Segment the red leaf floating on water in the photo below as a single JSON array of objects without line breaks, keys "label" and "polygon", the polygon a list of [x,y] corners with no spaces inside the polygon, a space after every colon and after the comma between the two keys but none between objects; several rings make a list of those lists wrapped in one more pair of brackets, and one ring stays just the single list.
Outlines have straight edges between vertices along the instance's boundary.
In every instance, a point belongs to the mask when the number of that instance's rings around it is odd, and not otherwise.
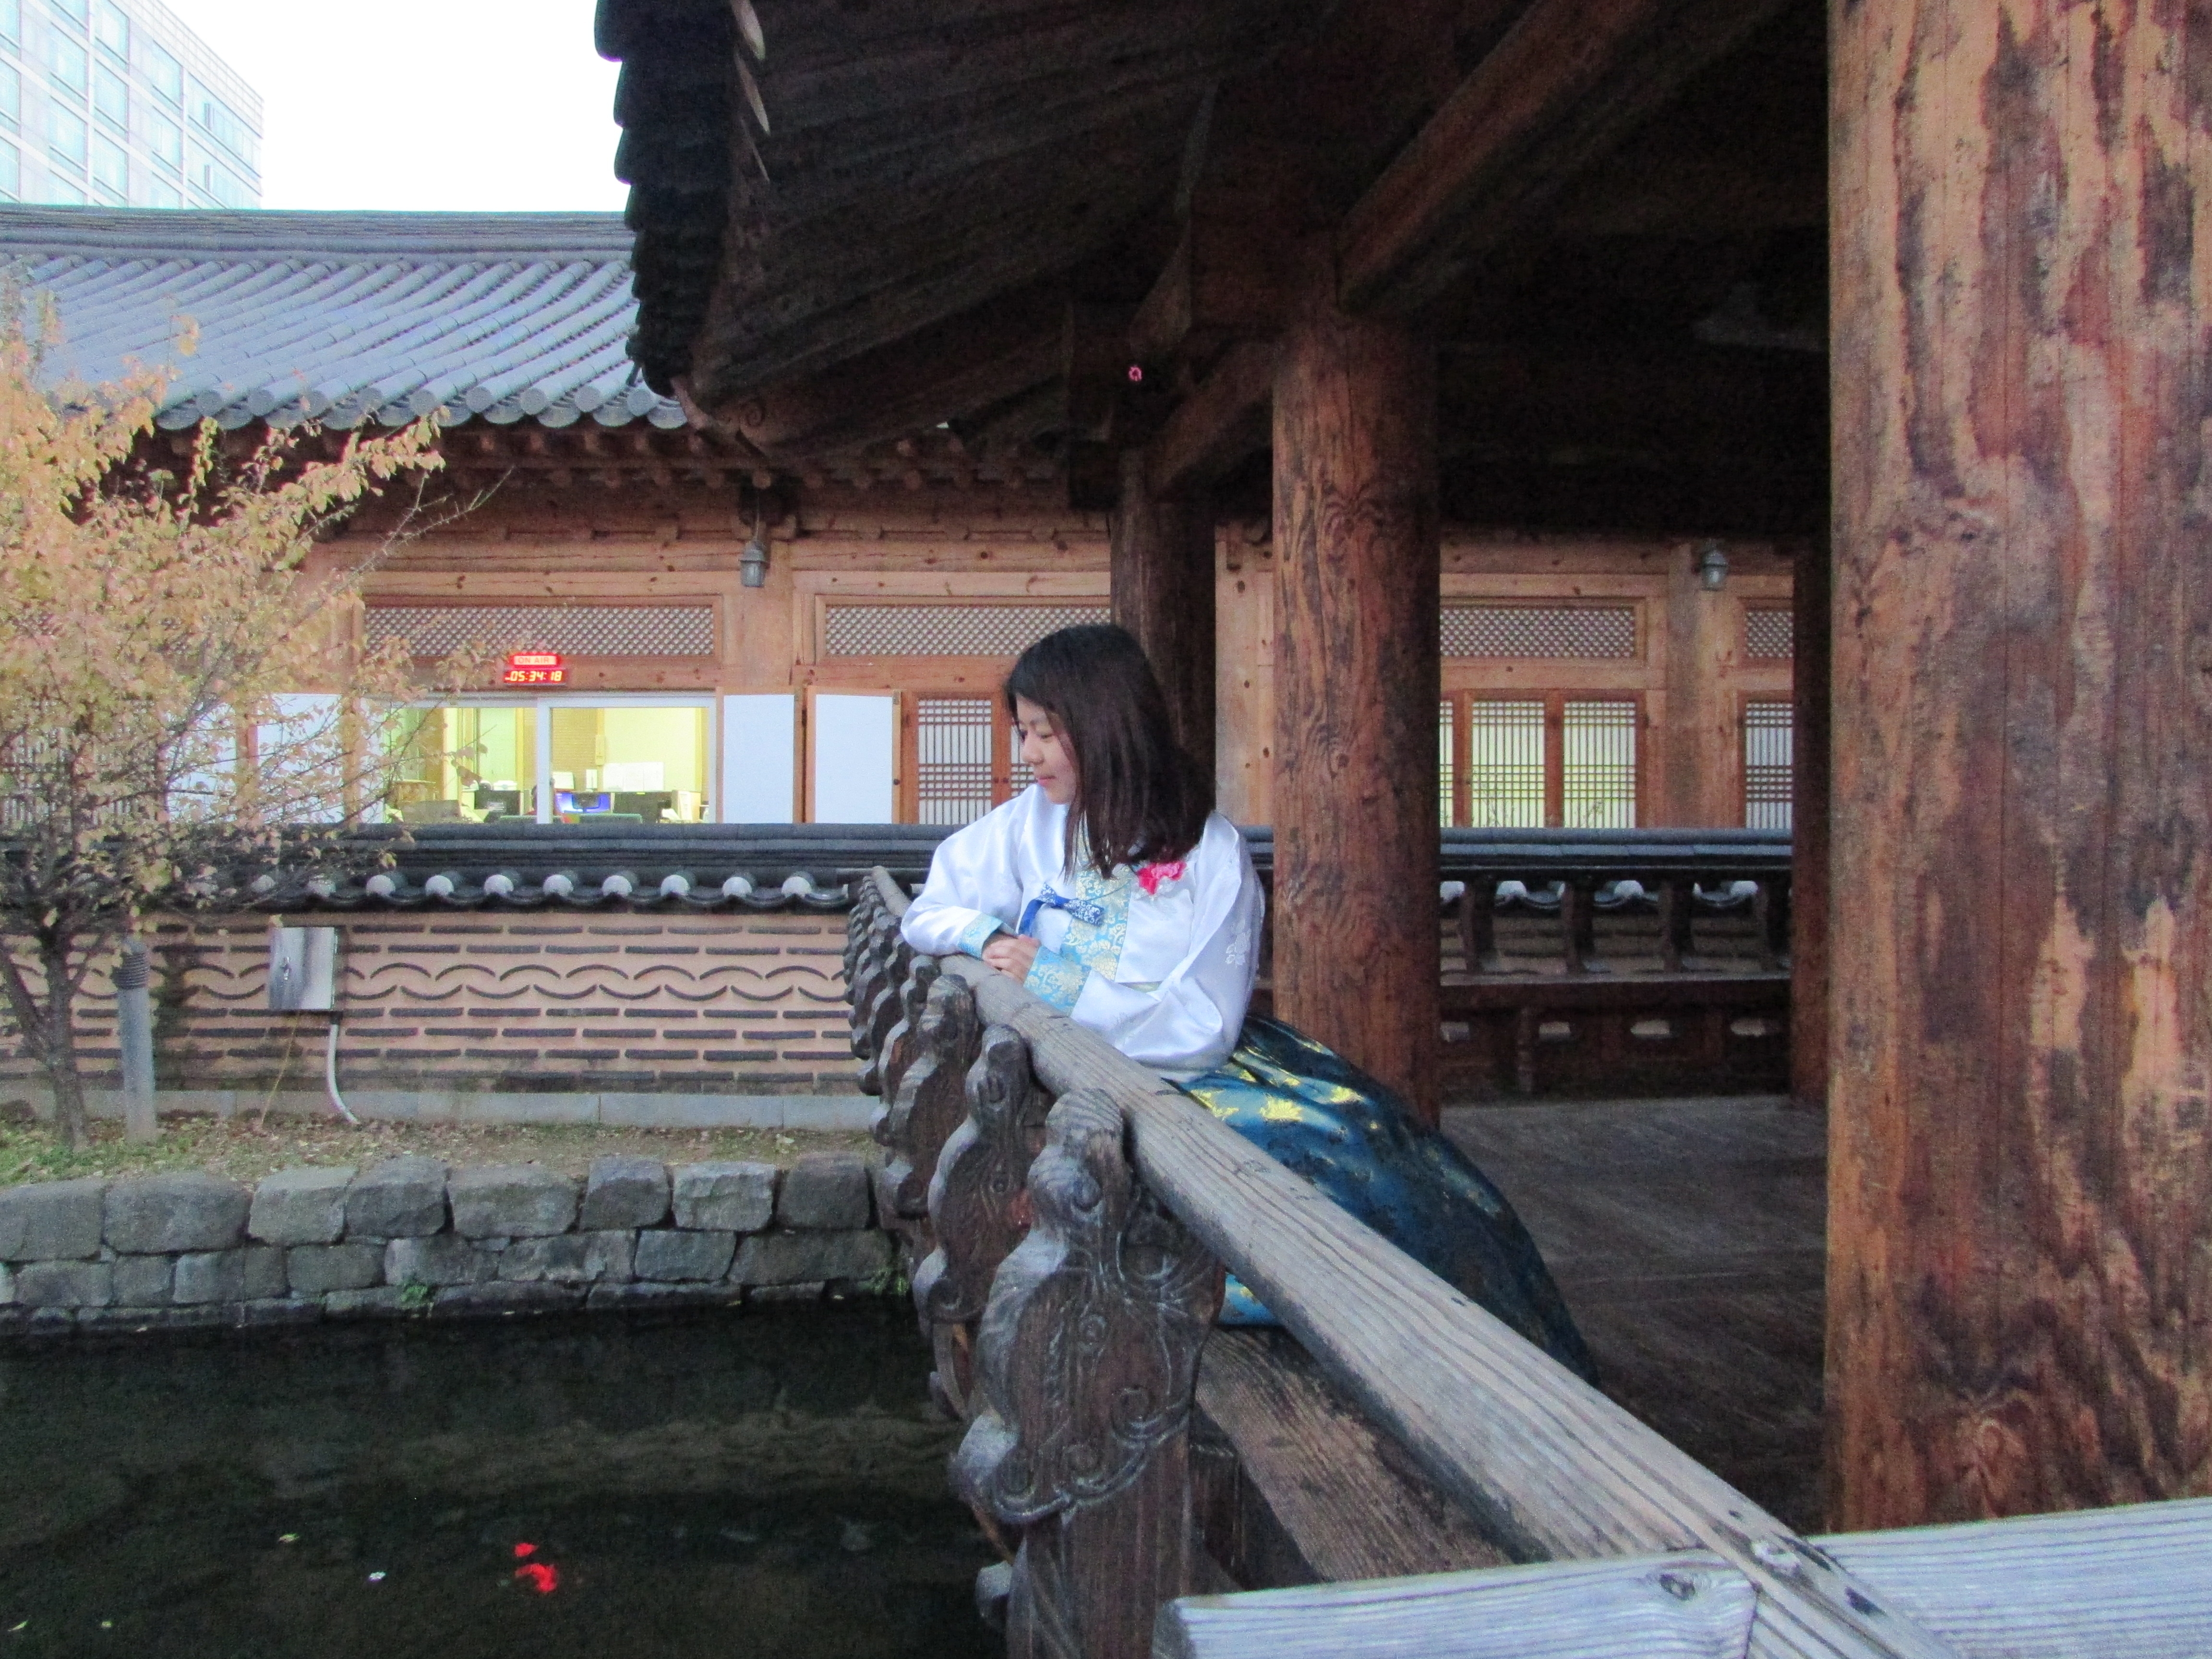
[{"label": "red leaf floating on water", "polygon": [[514,1544],[513,1552],[515,1559],[525,1559],[535,1554],[538,1547],[534,1543],[521,1541]]},{"label": "red leaf floating on water", "polygon": [[515,1569],[514,1577],[541,1595],[551,1594],[557,1589],[559,1581],[557,1568],[550,1564],[532,1563]]}]

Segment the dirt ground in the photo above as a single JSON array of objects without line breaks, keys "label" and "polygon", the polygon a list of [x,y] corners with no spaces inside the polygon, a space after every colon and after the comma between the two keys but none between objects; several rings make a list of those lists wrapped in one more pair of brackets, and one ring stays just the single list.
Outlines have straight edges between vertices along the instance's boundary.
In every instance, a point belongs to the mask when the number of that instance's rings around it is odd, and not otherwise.
[{"label": "dirt ground", "polygon": [[425,1154],[457,1164],[535,1163],[565,1173],[582,1174],[594,1158],[617,1153],[641,1154],[672,1163],[732,1158],[787,1164],[805,1152],[871,1149],[866,1133],[764,1129],[653,1130],[568,1125],[474,1127],[370,1122],[359,1127],[272,1116],[264,1124],[250,1113],[231,1120],[165,1118],[158,1142],[137,1146],[123,1141],[119,1123],[98,1122],[90,1147],[72,1154],[49,1125],[0,1121],[0,1186],[72,1178],[196,1169],[250,1182],[281,1167],[364,1165],[401,1154]]}]

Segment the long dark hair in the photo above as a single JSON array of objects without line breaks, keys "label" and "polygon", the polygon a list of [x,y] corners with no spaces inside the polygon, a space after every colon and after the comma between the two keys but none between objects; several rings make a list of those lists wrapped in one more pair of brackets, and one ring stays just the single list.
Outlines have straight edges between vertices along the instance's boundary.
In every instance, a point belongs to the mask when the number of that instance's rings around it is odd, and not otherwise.
[{"label": "long dark hair", "polygon": [[1047,711],[1074,760],[1078,782],[1066,824],[1066,868],[1074,870],[1080,848],[1103,879],[1118,865],[1176,860],[1196,847],[1212,805],[1212,781],[1176,740],[1164,690],[1140,645],[1128,631],[1115,625],[1085,625],[1060,629],[1024,650],[1005,683],[1004,696],[1010,715],[1018,696]]}]

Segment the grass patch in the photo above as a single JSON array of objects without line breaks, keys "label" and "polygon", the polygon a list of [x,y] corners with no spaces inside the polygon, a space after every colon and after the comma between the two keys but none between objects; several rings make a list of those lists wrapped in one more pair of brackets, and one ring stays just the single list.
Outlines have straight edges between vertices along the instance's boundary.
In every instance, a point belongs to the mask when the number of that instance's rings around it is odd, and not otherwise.
[{"label": "grass patch", "polygon": [[870,1149],[866,1133],[762,1129],[650,1130],[586,1125],[456,1126],[371,1122],[356,1128],[339,1122],[273,1118],[264,1124],[251,1114],[228,1120],[192,1117],[164,1118],[157,1142],[126,1143],[118,1122],[96,1122],[88,1148],[72,1153],[50,1125],[0,1121],[0,1186],[93,1176],[114,1176],[197,1169],[250,1183],[282,1167],[365,1165],[404,1153],[428,1155],[454,1164],[530,1163],[580,1176],[594,1158],[611,1154],[641,1154],[673,1163],[732,1159],[787,1164],[805,1152]]}]

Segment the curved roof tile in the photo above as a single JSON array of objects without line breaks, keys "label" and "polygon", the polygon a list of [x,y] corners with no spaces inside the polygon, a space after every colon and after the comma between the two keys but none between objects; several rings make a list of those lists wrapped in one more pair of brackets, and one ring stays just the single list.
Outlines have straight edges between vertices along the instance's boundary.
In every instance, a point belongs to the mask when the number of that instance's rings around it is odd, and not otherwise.
[{"label": "curved roof tile", "polygon": [[[611,427],[641,419],[667,428],[684,424],[680,406],[644,386],[626,349],[635,324],[630,234],[619,215],[178,211],[0,206],[0,262],[16,267],[26,287],[53,295],[64,337],[50,359],[57,379],[111,380],[133,363],[168,368],[174,375],[157,423],[175,429],[209,417],[230,428],[259,419],[286,427],[308,418],[343,428],[373,420],[395,425],[441,407],[449,423],[532,418],[558,427],[586,417]],[[197,349],[183,350],[185,319],[198,332]]]}]

